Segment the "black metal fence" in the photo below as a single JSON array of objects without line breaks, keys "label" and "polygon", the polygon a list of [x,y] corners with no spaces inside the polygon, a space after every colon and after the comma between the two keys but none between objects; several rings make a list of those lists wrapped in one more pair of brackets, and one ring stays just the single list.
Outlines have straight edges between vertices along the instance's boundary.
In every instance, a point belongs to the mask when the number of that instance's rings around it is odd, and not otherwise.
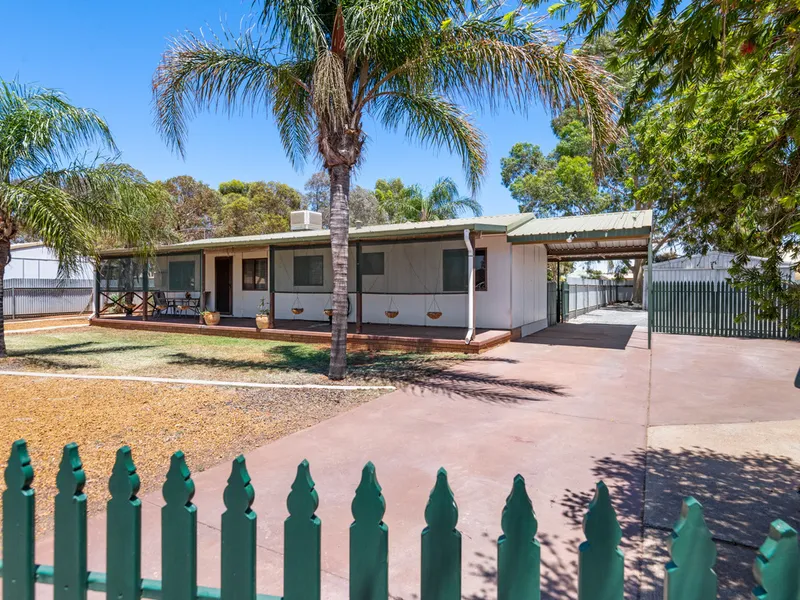
[{"label": "black metal fence", "polygon": [[51,315],[68,314],[79,314],[91,310],[91,304],[93,289],[91,280],[69,279],[8,279],[3,282],[4,291],[3,298],[3,310],[5,319]]}]

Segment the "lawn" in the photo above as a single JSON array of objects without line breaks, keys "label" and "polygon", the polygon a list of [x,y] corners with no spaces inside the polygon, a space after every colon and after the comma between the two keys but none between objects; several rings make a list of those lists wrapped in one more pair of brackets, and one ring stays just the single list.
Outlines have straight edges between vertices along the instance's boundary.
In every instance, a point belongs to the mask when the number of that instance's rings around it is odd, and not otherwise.
[{"label": "lawn", "polygon": [[[0,362],[0,369],[66,372],[80,374],[129,375],[192,379],[280,383],[331,383],[327,378],[329,351],[326,346],[208,336],[92,328],[83,328],[10,336],[7,340],[9,358]],[[420,354],[394,351],[350,353],[350,374],[346,383],[388,384],[419,381],[465,359],[463,354]]]}]

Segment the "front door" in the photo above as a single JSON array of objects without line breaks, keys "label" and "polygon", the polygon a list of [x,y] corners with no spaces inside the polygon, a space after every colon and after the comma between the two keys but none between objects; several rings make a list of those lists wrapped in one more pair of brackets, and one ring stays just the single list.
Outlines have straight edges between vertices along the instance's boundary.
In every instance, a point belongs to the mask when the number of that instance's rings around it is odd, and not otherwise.
[{"label": "front door", "polygon": [[223,314],[232,314],[232,291],[233,261],[232,257],[215,257],[215,310]]}]

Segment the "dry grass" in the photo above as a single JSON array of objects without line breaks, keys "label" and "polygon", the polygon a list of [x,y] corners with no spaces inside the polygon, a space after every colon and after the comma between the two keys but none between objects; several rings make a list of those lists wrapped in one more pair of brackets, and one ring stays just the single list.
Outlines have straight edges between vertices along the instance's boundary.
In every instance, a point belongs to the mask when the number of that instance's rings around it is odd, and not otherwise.
[{"label": "dry grass", "polygon": [[37,491],[37,528],[40,533],[51,528],[56,476],[64,444],[73,441],[78,443],[86,474],[90,513],[102,510],[108,498],[107,484],[117,449],[124,444],[130,445],[142,483],[142,493],[159,489],[169,464],[169,457],[177,449],[183,450],[193,471],[198,472],[238,454],[328,418],[374,398],[379,393],[317,390],[244,390],[131,382],[71,381],[0,376],[0,450],[3,470],[12,441],[22,438],[27,440],[36,475],[34,486]]},{"label": "dry grass", "polygon": [[78,325],[83,325],[88,323],[88,317],[83,316],[81,317],[64,317],[35,319],[20,321],[13,320],[4,322],[4,329],[7,331],[18,331],[30,329],[36,329],[44,327]]}]

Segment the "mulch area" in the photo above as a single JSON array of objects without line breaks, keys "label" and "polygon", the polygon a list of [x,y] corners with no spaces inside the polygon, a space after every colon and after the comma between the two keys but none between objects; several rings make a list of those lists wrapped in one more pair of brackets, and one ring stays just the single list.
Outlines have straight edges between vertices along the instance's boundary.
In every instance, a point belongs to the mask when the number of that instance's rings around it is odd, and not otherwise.
[{"label": "mulch area", "polygon": [[87,381],[0,377],[0,469],[4,470],[12,442],[20,438],[26,438],[35,472],[34,488],[37,494],[37,533],[51,531],[56,476],[64,444],[73,441],[78,443],[87,479],[86,487],[90,514],[104,509],[108,496],[107,480],[111,472],[117,449],[124,444],[130,445],[142,484],[140,494],[159,489],[169,466],[170,455],[179,449],[183,451],[192,472],[198,472],[242,453],[348,410],[386,392],[293,389],[257,390],[112,381]]}]

